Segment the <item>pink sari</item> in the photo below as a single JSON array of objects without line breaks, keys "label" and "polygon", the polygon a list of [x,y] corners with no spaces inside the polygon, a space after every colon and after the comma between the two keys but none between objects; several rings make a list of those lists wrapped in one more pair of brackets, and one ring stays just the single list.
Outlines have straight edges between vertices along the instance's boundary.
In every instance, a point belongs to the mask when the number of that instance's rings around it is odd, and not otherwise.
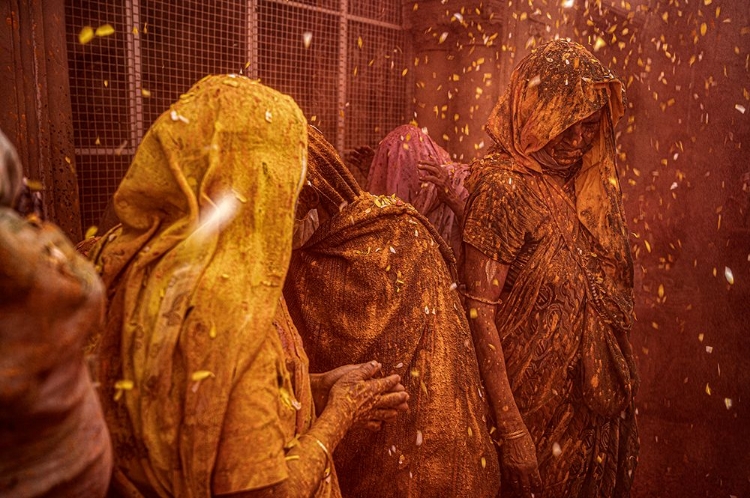
[{"label": "pink sari", "polygon": [[379,144],[368,175],[367,190],[374,195],[389,195],[393,194],[412,205],[427,218],[452,249],[458,262],[461,252],[461,227],[452,209],[438,198],[437,188],[433,183],[420,181],[419,161],[435,162],[448,171],[452,178],[451,186],[463,202],[468,198],[468,192],[462,184],[469,173],[469,166],[452,162],[449,154],[418,127],[411,125],[402,125],[390,132]]}]

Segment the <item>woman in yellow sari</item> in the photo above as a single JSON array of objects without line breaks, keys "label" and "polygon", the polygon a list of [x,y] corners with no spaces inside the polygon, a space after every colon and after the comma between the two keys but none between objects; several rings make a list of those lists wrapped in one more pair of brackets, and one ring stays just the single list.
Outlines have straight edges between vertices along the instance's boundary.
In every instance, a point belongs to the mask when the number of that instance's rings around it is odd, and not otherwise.
[{"label": "woman in yellow sari", "polygon": [[628,497],[637,460],[638,442],[633,399],[638,382],[629,336],[633,318],[633,270],[615,161],[614,125],[623,113],[623,84],[581,45],[561,40],[537,48],[515,68],[506,95],[500,99],[486,127],[496,144],[496,151],[473,165],[464,227],[466,303],[482,372],[497,423],[503,476],[502,495],[530,497],[535,490],[547,497]]},{"label": "woman in yellow sari", "polygon": [[[391,414],[406,399],[405,392],[384,393],[398,386],[398,376],[369,380],[381,367],[375,362],[349,366],[316,380],[320,395],[313,397],[305,354],[279,300],[290,257],[295,203],[306,172],[306,121],[292,99],[247,78],[229,75],[206,77],[156,120],[140,145],[133,162],[113,199],[120,226],[105,234],[91,253],[108,292],[107,324],[98,345],[104,411],[112,436],[115,458],[114,486],[121,495],[170,497],[255,496],[339,496],[330,454],[353,423]],[[315,400],[321,414],[315,419]]]}]

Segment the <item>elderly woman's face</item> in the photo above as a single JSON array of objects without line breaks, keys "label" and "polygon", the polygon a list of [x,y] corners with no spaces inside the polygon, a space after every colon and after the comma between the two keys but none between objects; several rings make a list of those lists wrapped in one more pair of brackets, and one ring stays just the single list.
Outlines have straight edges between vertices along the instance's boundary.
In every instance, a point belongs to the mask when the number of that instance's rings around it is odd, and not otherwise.
[{"label": "elderly woman's face", "polygon": [[596,112],[572,125],[548,143],[543,149],[561,166],[568,166],[577,162],[591,149],[594,138],[598,135],[602,113],[602,111],[596,111]]}]

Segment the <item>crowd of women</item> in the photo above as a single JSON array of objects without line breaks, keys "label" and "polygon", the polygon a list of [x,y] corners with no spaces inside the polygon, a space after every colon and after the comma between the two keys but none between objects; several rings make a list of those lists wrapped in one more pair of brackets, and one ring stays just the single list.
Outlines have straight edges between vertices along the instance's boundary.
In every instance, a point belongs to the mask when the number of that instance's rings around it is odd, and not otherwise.
[{"label": "crowd of women", "polygon": [[6,139],[0,141],[0,496],[289,497],[592,497],[629,496],[639,445],[632,401],[639,384],[628,337],[633,317],[633,273],[616,167],[614,127],[624,110],[623,83],[579,44],[556,40],[533,51],[519,65],[485,127],[495,146],[472,165],[458,164],[419,127],[397,127],[377,146],[365,186],[358,184],[330,142],[306,122],[294,100],[257,82],[235,75],[208,76],[195,85],[151,125],[111,203],[119,224],[79,246],[89,264],[52,224],[22,218],[14,211],[23,178],[18,160]]}]

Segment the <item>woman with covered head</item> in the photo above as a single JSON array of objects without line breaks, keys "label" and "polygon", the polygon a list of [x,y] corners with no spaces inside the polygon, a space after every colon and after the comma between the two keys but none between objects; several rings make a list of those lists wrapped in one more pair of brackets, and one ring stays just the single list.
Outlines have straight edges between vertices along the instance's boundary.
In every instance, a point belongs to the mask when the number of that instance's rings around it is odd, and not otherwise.
[{"label": "woman with covered head", "polygon": [[453,251],[457,261],[461,261],[462,246],[461,231],[463,220],[464,206],[468,193],[463,184],[469,172],[469,166],[452,162],[449,154],[421,129],[412,125],[402,125],[390,132],[379,144],[370,167],[366,190],[375,195],[395,195],[402,200],[411,204],[430,221],[440,235],[449,245]]},{"label": "woman with covered head", "polygon": [[464,234],[466,301],[480,365],[498,427],[504,494],[527,496],[542,490],[545,497],[628,496],[639,451],[633,399],[638,383],[629,335],[633,319],[633,270],[616,167],[614,125],[623,113],[623,84],[579,44],[557,40],[534,50],[513,72],[507,93],[499,101],[485,129],[497,144],[496,151],[475,163],[468,183],[469,193]]},{"label": "woman with covered head", "polygon": [[102,497],[106,494],[112,468],[111,447],[100,404],[84,358],[84,346],[91,336],[103,323],[104,299],[103,288],[92,265],[77,253],[63,233],[52,224],[25,220],[14,210],[23,186],[22,170],[15,149],[0,131],[0,496],[11,498],[78,496]]},{"label": "woman with covered head", "polygon": [[306,357],[280,298],[290,256],[296,199],[305,176],[307,142],[305,119],[292,99],[247,78],[229,75],[206,77],[159,117],[145,136],[113,200],[121,225],[104,235],[91,254],[105,282],[109,299],[106,327],[98,343],[103,402],[115,450],[114,488],[124,496],[201,497],[218,496],[336,496],[340,495],[330,459],[334,448],[353,423],[366,423],[373,417],[391,417],[407,396],[398,390],[398,376],[369,380],[381,367],[373,361],[316,377],[313,392]]},{"label": "woman with covered head", "polygon": [[309,129],[309,172],[298,209],[298,218],[303,218],[308,210],[317,209],[321,224],[308,241],[294,252],[284,292],[293,321],[298,328],[314,371],[322,371],[373,357],[382,362],[384,371],[400,373],[409,396],[409,412],[378,432],[352,431],[337,449],[334,456],[344,497],[495,497],[499,486],[497,456],[487,427],[487,407],[468,326],[456,288],[456,278],[451,251],[426,218],[419,214],[413,207],[394,197],[374,196],[361,190],[335,151],[316,129]]}]

